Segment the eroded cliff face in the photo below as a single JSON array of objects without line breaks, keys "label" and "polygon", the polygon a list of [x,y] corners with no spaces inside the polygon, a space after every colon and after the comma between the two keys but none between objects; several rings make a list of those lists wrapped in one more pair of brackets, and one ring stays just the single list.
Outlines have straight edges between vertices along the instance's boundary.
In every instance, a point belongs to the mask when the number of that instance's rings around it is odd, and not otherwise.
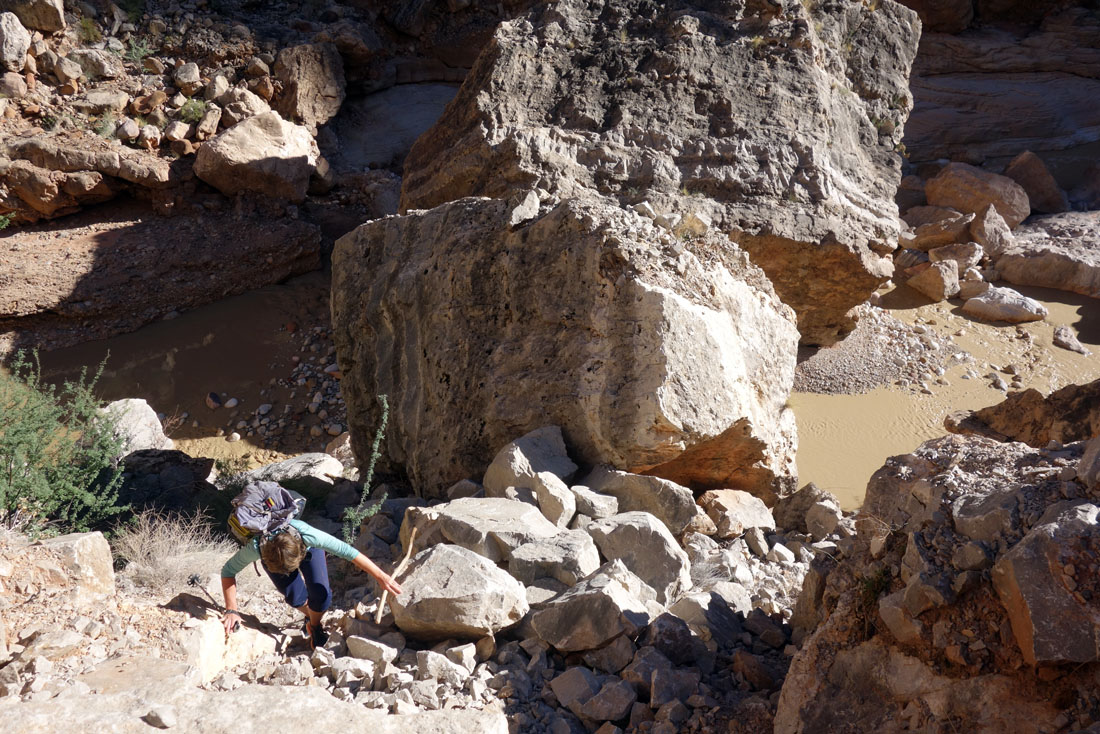
[{"label": "eroded cliff face", "polygon": [[809,577],[795,613],[796,625],[811,633],[792,663],[777,712],[775,732],[898,731],[1044,732],[1086,727],[1092,722],[1100,670],[1097,632],[1100,628],[1100,593],[1093,574],[1100,553],[1100,492],[1095,473],[1096,440],[1036,448],[974,436],[949,436],[927,442],[911,454],[893,457],[873,476],[858,520],[857,551],[832,568],[819,563]]},{"label": "eroded cliff face", "polygon": [[[1095,169],[1090,173],[1100,142],[1100,109],[1092,102],[1100,92],[1100,53],[1095,40],[1100,32],[1100,16],[1094,8],[1064,7],[1066,3],[1001,3],[1000,10],[982,2],[977,17],[970,2],[932,3],[906,3],[920,11],[925,27],[911,82],[915,106],[906,130],[905,145],[914,164],[946,158],[991,166],[995,171],[1026,149],[1040,156],[1063,188],[1071,190],[1096,179]],[[1095,208],[1097,200],[1093,191],[1087,206]]]},{"label": "eroded cliff face", "polygon": [[539,187],[561,197],[595,192],[631,205],[648,199],[659,210],[680,216],[699,211],[746,249],[771,280],[783,301],[795,309],[803,342],[828,344],[853,326],[848,312],[890,276],[898,229],[893,196],[901,174],[896,148],[910,107],[908,72],[916,52],[919,24],[913,12],[890,1],[870,7],[854,2],[819,3],[595,1],[571,0],[548,5],[501,25],[439,123],[419,140],[407,160],[402,210],[430,207],[465,196],[507,197],[519,189]]},{"label": "eroded cliff face", "polygon": [[[525,220],[509,225],[525,209],[501,200],[464,199],[431,209],[369,223],[338,241],[333,258],[333,324],[355,454],[367,457],[378,411],[375,395],[388,394],[392,409],[387,441],[390,457],[405,467],[415,485],[434,495],[458,480],[480,476],[500,446],[515,436],[549,423],[561,425],[574,457],[587,465],[606,463],[634,471],[650,470],[699,488],[739,487],[771,499],[794,488],[794,416],[785,405],[793,380],[797,339],[792,312],[779,301],[763,273],[722,235],[711,233],[680,240],[645,217],[602,199],[572,199],[540,208],[535,197]],[[714,455],[689,467],[663,467],[687,449]]]}]

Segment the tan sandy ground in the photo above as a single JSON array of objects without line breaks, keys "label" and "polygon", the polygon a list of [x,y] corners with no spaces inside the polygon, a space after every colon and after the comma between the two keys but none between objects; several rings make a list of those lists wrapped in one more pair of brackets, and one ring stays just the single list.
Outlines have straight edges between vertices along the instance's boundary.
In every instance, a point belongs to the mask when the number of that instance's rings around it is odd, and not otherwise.
[{"label": "tan sandy ground", "polygon": [[[795,393],[790,400],[798,420],[799,438],[798,462],[800,486],[811,481],[837,495],[846,509],[855,509],[862,501],[868,480],[889,456],[910,452],[923,441],[946,433],[942,421],[949,412],[983,407],[1003,401],[1005,393],[992,387],[985,375],[1011,364],[1018,367],[1025,387],[1032,387],[1046,394],[1067,384],[1080,384],[1100,378],[1100,301],[1067,292],[1036,288],[1015,288],[1021,292],[1044,303],[1051,312],[1046,320],[1021,325],[1019,330],[1032,336],[1033,344],[1020,336],[1016,325],[977,322],[961,312],[961,301],[932,304],[904,285],[883,294],[883,305],[893,317],[910,324],[920,322],[939,337],[950,339],[974,358],[973,362],[953,363],[944,376],[949,385],[930,384],[932,395],[891,384],[863,394],[837,395]],[[1068,325],[1078,332],[1079,340],[1094,353],[1089,357],[1051,345],[1053,330],[1057,325]],[[976,379],[961,379],[968,368],[979,374]],[[999,371],[1006,383],[1012,375]]]}]

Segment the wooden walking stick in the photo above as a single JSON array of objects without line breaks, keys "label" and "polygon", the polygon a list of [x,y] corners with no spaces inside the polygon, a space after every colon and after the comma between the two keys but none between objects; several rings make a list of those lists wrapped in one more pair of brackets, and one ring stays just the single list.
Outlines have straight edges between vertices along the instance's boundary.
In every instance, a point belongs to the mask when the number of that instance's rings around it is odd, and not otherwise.
[{"label": "wooden walking stick", "polygon": [[[413,553],[415,541],[418,529],[414,527],[411,532],[409,538],[408,548],[404,556],[401,561],[390,576],[396,581],[398,576],[405,570]],[[384,611],[386,602],[389,594],[388,590],[383,590],[375,616],[375,625],[380,624]]]}]

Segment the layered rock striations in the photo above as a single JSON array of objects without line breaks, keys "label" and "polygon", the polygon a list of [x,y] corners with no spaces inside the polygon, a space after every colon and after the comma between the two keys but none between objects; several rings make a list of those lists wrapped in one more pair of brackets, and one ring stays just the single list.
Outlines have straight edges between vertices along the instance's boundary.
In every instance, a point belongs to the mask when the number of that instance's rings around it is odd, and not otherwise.
[{"label": "layered rock striations", "polygon": [[922,37],[911,83],[915,105],[906,130],[905,144],[914,164],[944,158],[979,163],[992,160],[1003,166],[1024,150],[1034,151],[1048,164],[1061,185],[1069,190],[1080,182],[1083,172],[1095,159],[1095,146],[1100,140],[1100,109],[1092,102],[1100,92],[1100,53],[1095,40],[1100,29],[1100,17],[1094,9],[1077,7],[1056,11],[1048,5],[1041,11],[1046,17],[1027,17],[1028,25],[1018,23],[1028,8],[982,16],[982,26],[928,22],[933,16],[924,8],[945,7],[947,3],[906,3],[916,6],[929,32]]},{"label": "layered rock striations", "polygon": [[847,311],[867,298],[893,272],[887,254],[894,249],[898,231],[893,197],[900,175],[896,149],[910,106],[907,80],[920,28],[914,13],[890,1],[871,7],[852,2],[770,4],[761,2],[714,4],[677,2],[568,0],[536,9],[524,18],[502,24],[436,127],[418,141],[407,160],[402,209],[427,208],[465,196],[507,197],[519,189],[540,187],[560,197],[598,193],[632,205],[647,198],[673,221],[700,213],[744,247],[769,276],[781,298],[795,309],[804,342],[829,343],[853,326]]},{"label": "layered rock striations", "polygon": [[338,241],[333,257],[333,325],[354,452],[366,457],[378,410],[375,395],[388,394],[392,408],[386,440],[390,458],[404,466],[415,485],[434,495],[458,480],[481,475],[503,443],[550,422],[559,425],[576,461],[654,473],[692,447],[723,447],[693,467],[692,485],[742,488],[769,497],[794,489],[794,417],[785,404],[793,381],[797,335],[792,312],[779,301],[763,273],[725,237],[714,233],[687,240],[676,239],[646,218],[604,199],[568,199],[540,214],[536,199],[528,214],[537,218],[517,227],[508,225],[518,208],[505,201],[472,198],[366,224]]}]

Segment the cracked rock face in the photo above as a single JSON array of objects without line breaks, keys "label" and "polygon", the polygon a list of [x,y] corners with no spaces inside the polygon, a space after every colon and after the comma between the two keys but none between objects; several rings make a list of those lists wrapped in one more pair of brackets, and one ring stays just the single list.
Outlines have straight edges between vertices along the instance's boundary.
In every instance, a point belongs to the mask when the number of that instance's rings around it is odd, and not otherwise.
[{"label": "cracked rock face", "polygon": [[930,728],[948,719],[968,732],[1049,731],[1074,723],[1069,729],[1083,728],[1078,702],[1088,700],[1100,679],[1098,588],[1092,571],[1100,558],[1100,497],[1089,479],[1085,441],[1039,448],[977,436],[948,436],[928,441],[911,454],[893,457],[873,476],[859,520],[856,552],[828,570],[824,582],[806,587],[800,605],[815,595],[823,620],[793,660],[776,715],[775,732],[826,730],[839,714],[861,730],[889,732]]},{"label": "cracked rock face", "polygon": [[433,496],[458,480],[481,475],[501,447],[520,434],[549,424],[560,425],[565,443],[578,461],[658,474],[687,450],[724,447],[694,467],[691,485],[737,487],[760,495],[789,493],[794,483],[795,423],[785,403],[793,382],[797,335],[790,310],[778,300],[761,271],[725,237],[712,234],[685,243],[671,238],[646,218],[604,201],[567,200],[524,227],[508,227],[510,206],[504,201],[465,199],[430,210],[371,222],[339,240],[333,258],[333,325],[355,455],[367,456],[378,394],[388,394],[392,410],[386,440],[390,458],[406,467],[411,480]]},{"label": "cracked rock face", "polygon": [[632,205],[648,199],[658,212],[685,217],[702,214],[746,249],[769,276],[781,298],[797,311],[802,340],[809,343],[830,343],[853,327],[849,312],[893,273],[887,257],[899,235],[894,194],[901,175],[896,151],[911,104],[906,81],[920,29],[914,12],[889,1],[872,10],[857,2],[820,2],[811,13],[802,3],[566,0],[535,9],[524,18],[502,24],[437,126],[420,138],[407,160],[402,209],[428,208],[466,195],[504,197],[521,188],[537,186],[564,197],[592,190]]}]

